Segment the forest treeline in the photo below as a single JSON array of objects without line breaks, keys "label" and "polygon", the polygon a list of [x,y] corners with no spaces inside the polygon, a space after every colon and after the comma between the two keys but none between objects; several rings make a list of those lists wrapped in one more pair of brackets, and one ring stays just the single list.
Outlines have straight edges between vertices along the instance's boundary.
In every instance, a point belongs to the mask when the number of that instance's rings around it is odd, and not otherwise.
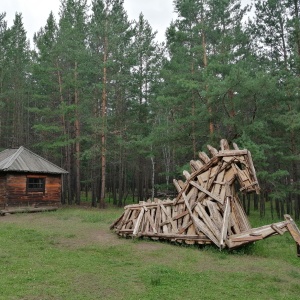
[{"label": "forest treeline", "polygon": [[[172,178],[180,178],[183,169],[188,169],[189,161],[197,157],[199,151],[206,150],[207,143],[218,148],[220,139],[225,139],[251,151],[264,197],[263,203],[254,198],[256,207],[264,213],[264,200],[269,199],[278,216],[288,212],[299,220],[300,201],[300,43],[299,0],[257,0],[254,7],[242,6],[239,0],[174,0],[173,5],[178,17],[167,27],[165,43],[158,43],[149,22],[141,14],[137,20],[129,20],[121,0],[93,0],[89,7],[86,0],[61,0],[58,21],[51,12],[44,25],[33,37],[28,37],[23,25],[21,13],[16,13],[13,25],[8,28],[4,11],[0,17],[0,150],[23,145],[66,169],[70,173],[65,179],[63,203],[80,203],[80,195],[89,194],[93,206],[105,207],[105,198],[110,198],[115,205],[123,205],[125,198],[140,201],[156,196],[166,197],[174,192]],[[244,202],[247,210],[247,198]]]}]

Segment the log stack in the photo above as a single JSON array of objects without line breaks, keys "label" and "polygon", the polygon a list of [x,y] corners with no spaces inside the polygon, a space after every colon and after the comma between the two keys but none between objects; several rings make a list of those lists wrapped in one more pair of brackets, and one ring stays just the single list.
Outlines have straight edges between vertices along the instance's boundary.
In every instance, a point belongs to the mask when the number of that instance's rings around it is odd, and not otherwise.
[{"label": "log stack", "polygon": [[[260,190],[250,152],[246,150],[240,150],[235,143],[231,150],[227,141],[223,139],[220,143],[220,149],[218,150],[209,145],[210,158],[205,152],[199,152],[199,159],[190,161],[190,172],[183,171],[184,180],[174,180],[173,182],[178,194],[176,198],[163,200],[156,199],[125,206],[124,213],[110,226],[118,235],[126,237],[148,237],[155,240],[162,239],[189,244],[214,244],[221,249],[226,247],[231,249],[277,234],[281,234],[288,230],[288,224],[291,224],[287,216],[285,221],[257,228],[252,228],[239,199],[236,188],[239,184],[239,191],[243,193],[259,192]],[[300,244],[300,231],[293,222],[293,228]]]}]

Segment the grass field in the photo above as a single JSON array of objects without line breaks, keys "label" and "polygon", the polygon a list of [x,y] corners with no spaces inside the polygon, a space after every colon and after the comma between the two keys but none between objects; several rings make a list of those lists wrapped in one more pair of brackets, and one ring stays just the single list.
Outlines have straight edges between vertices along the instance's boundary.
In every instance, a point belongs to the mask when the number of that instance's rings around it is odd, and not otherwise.
[{"label": "grass field", "polygon": [[[109,230],[109,225],[122,213],[123,209],[109,208],[103,210],[86,208],[70,207],[61,209],[55,212],[11,215],[0,218],[0,300],[24,299],[28,300],[39,299],[133,299],[285,299],[300,299],[300,259],[296,255],[296,247],[294,241],[287,232],[283,236],[273,237],[234,251],[220,251],[212,246],[201,247],[176,245],[164,242],[157,242],[146,240],[136,240],[120,238]],[[260,220],[254,217],[250,222],[255,226],[272,223],[270,220]]]}]

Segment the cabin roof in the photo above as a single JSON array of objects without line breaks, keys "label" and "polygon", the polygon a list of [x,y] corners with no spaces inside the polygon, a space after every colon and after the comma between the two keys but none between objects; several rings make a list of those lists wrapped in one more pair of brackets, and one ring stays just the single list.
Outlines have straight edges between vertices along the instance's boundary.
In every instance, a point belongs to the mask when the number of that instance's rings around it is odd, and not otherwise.
[{"label": "cabin roof", "polygon": [[22,146],[17,149],[7,149],[1,152],[0,153],[0,171],[9,172],[7,171],[22,172],[44,173],[57,174],[65,174],[69,173],[65,170],[52,163],[36,154]]}]

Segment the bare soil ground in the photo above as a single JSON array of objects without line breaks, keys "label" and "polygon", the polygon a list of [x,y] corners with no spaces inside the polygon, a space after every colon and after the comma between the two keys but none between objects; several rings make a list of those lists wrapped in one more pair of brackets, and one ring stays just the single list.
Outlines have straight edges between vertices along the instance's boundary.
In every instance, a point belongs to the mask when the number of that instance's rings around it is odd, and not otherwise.
[{"label": "bare soil ground", "polygon": [[84,222],[77,217],[71,217],[68,219],[59,215],[59,211],[55,217],[56,212],[52,212],[50,216],[46,213],[32,213],[12,214],[4,216],[0,218],[0,223],[8,223],[17,224],[23,227],[25,223],[27,227],[36,228],[42,227],[50,232],[53,232],[58,243],[62,246],[73,248],[77,248],[98,243],[113,245],[121,244],[122,240],[109,229],[109,225],[106,229],[96,223]]}]

